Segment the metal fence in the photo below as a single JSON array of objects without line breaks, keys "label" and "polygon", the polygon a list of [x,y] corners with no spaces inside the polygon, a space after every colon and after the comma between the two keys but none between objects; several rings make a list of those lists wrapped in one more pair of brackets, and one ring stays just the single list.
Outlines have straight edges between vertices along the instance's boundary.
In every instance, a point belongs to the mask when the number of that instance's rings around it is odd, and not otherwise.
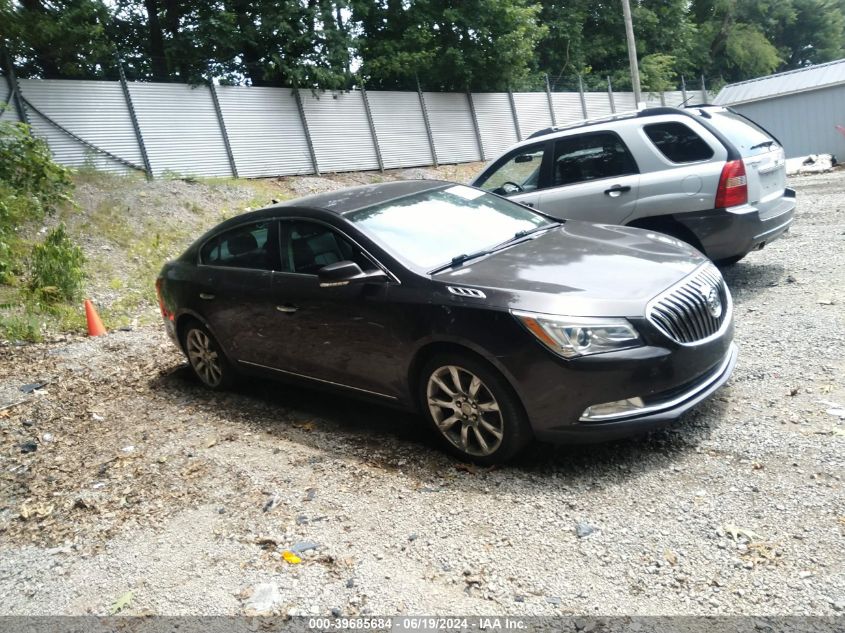
[{"label": "metal fence", "polygon": [[[149,178],[168,174],[205,177],[261,177],[413,167],[488,160],[541,128],[634,109],[635,105],[631,92],[563,92],[453,93],[376,91],[319,92],[281,88],[111,81],[6,79],[7,93],[0,120],[26,119],[35,134],[45,138],[58,162],[75,167],[89,166],[110,171],[142,170]],[[709,99],[705,91],[683,91],[648,95],[648,105],[679,105],[688,99],[697,102]]]}]

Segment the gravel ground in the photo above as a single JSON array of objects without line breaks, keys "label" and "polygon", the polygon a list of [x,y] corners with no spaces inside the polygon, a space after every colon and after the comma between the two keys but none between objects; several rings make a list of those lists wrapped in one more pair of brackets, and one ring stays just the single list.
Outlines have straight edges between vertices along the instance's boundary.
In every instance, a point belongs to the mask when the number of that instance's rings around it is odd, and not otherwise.
[{"label": "gravel ground", "polygon": [[[845,172],[795,178],[801,212],[790,234],[725,273],[735,299],[740,361],[730,384],[672,428],[640,439],[584,448],[538,446],[508,468],[482,469],[455,462],[436,450],[419,420],[402,413],[265,382],[255,382],[228,393],[208,393],[195,382],[158,326],[93,339],[70,337],[44,344],[0,347],[0,404],[24,400],[0,413],[0,614],[13,614],[231,614],[266,611],[282,614],[758,614],[842,614],[845,604],[843,459],[845,384]],[[285,562],[284,550],[299,552],[300,563]],[[27,396],[20,385],[48,382]]]}]

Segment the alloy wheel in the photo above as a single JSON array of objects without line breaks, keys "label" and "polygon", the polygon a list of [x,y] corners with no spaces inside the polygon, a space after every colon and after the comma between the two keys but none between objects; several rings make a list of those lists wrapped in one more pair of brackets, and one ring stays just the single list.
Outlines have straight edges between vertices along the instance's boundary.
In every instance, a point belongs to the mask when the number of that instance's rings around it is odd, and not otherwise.
[{"label": "alloy wheel", "polygon": [[220,361],[219,355],[207,333],[199,329],[193,328],[188,333],[186,340],[187,355],[192,366],[201,380],[211,387],[216,387],[220,385],[223,378],[223,368]]},{"label": "alloy wheel", "polygon": [[499,404],[491,391],[478,376],[466,369],[455,365],[445,365],[432,372],[427,383],[426,394],[428,407],[436,426],[446,439],[462,452],[472,456],[485,457],[497,451],[501,444],[504,436],[504,422]]}]

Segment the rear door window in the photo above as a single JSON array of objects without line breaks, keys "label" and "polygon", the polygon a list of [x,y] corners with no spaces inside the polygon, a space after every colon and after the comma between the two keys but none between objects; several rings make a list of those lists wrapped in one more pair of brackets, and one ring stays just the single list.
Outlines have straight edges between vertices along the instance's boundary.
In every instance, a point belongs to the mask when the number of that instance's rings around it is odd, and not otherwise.
[{"label": "rear door window", "polygon": [[773,147],[779,147],[776,141],[764,130],[749,120],[731,111],[724,110],[711,112],[712,118],[710,122],[735,145],[743,157],[748,157],[771,151]]},{"label": "rear door window", "polygon": [[610,132],[600,132],[562,138],[555,141],[553,167],[553,186],[560,186],[639,173],[637,166],[627,147],[617,134]]},{"label": "rear door window", "polygon": [[678,122],[669,121],[660,123],[650,124],[643,127],[646,135],[660,152],[669,160],[675,163],[687,163],[707,160],[713,157],[714,151],[703,139],[685,124]]},{"label": "rear door window", "polygon": [[274,220],[246,225],[229,230],[209,240],[202,248],[200,254],[201,262],[206,265],[261,270],[278,270],[277,249],[273,247],[276,241],[273,237],[275,229]]}]

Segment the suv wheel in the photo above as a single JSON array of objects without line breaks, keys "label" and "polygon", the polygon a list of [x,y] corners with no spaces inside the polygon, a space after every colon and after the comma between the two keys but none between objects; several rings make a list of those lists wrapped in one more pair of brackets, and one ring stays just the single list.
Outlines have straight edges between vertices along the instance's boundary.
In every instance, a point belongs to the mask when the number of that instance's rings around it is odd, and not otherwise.
[{"label": "suv wheel", "polygon": [[228,387],[234,382],[235,372],[225,357],[218,343],[206,327],[196,321],[192,321],[185,329],[183,337],[183,346],[191,366],[195,374],[204,385],[212,389],[222,389]]},{"label": "suv wheel", "polygon": [[532,436],[527,417],[517,397],[501,375],[486,364],[469,356],[459,355],[442,355],[434,358],[426,364],[421,375],[420,394],[425,414],[446,449],[460,458],[483,464],[501,463],[513,457],[530,443]]}]

